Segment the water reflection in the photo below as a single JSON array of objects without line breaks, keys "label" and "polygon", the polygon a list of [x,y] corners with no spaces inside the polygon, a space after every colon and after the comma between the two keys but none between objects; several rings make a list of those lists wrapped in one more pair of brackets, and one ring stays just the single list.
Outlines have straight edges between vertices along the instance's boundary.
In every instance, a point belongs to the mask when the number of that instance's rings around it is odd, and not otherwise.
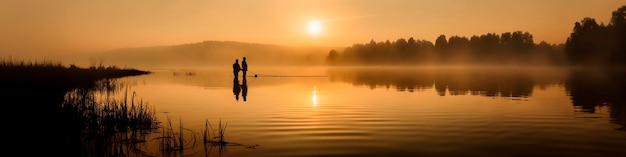
[{"label": "water reflection", "polygon": [[[228,129],[227,137],[246,143],[251,142],[262,144],[259,150],[223,149],[222,145],[213,146],[206,144],[190,149],[174,152],[178,155],[216,156],[227,150],[227,156],[274,156],[278,154],[286,156],[378,156],[396,153],[400,156],[419,156],[434,154],[442,156],[454,156],[460,154],[468,156],[482,156],[526,153],[531,156],[568,156],[582,154],[609,155],[623,152],[619,147],[624,146],[622,131],[613,130],[623,126],[623,106],[616,106],[614,102],[622,101],[618,96],[623,90],[613,91],[612,103],[593,103],[590,108],[595,110],[594,118],[578,118],[594,110],[584,110],[585,114],[573,113],[577,107],[607,94],[587,94],[593,90],[605,90],[623,85],[617,77],[610,79],[587,79],[583,77],[597,77],[601,74],[591,73],[576,74],[568,69],[508,69],[412,68],[383,68],[359,69],[338,68],[315,71],[297,70],[304,75],[319,75],[328,70],[329,77],[319,78],[281,77],[236,78],[211,71],[199,71],[195,77],[173,77],[168,75],[160,78],[178,79],[161,86],[150,81],[158,79],[147,79],[148,84],[136,87],[141,95],[153,95],[147,98],[162,110],[184,115],[185,127],[191,130],[203,130],[203,125],[198,125],[207,115],[211,119],[222,118],[236,122],[236,126]],[[253,105],[231,105],[247,101],[247,84],[254,86]],[[199,134],[180,131],[185,133],[185,141]],[[160,93],[157,89],[167,89],[171,89]],[[205,97],[210,94],[223,96]],[[285,99],[276,99],[277,94]],[[196,88],[197,86],[212,87],[208,88]],[[565,91],[572,91],[569,97]],[[206,84],[202,81],[215,83]]]},{"label": "water reflection", "polygon": [[317,107],[318,102],[317,99],[317,94],[315,86],[313,89],[312,102],[315,108],[316,107]]},{"label": "water reflection", "polygon": [[328,71],[331,81],[342,81],[351,83],[355,85],[365,85],[372,89],[377,88],[394,88],[398,91],[405,92],[403,91],[414,92],[434,88],[440,96],[451,95],[476,95],[492,97],[527,97],[532,95],[533,88],[538,82],[542,86],[546,86],[552,84],[559,84],[559,80],[564,77],[564,73],[560,71],[546,75],[542,75],[543,71],[533,71],[534,69],[456,69],[452,68],[426,69],[390,69],[368,68],[366,69],[331,69]]},{"label": "water reflection", "polygon": [[626,99],[625,95],[626,91],[626,70],[622,69],[576,69],[571,71],[569,79],[567,79],[565,87],[574,107],[575,107],[577,112],[591,113],[595,113],[598,108],[605,107],[610,107],[610,116],[613,123],[619,124],[623,127],[616,129],[619,130],[626,131],[624,127],[626,124]]},{"label": "water reflection", "polygon": [[237,100],[238,102],[239,98],[241,92],[241,89],[239,81],[236,76],[235,78],[234,76],[232,90],[236,100]]},{"label": "water reflection", "polygon": [[243,79],[241,86],[243,101],[245,102],[247,99],[248,88],[247,81],[247,80],[244,76]]},{"label": "water reflection", "polygon": [[576,112],[595,113],[599,107],[609,107],[612,122],[623,126],[617,130],[625,130],[626,122],[626,99],[625,95],[626,89],[626,69],[572,69],[558,68],[554,69],[548,68],[508,68],[504,69],[492,68],[461,69],[457,68],[426,68],[422,69],[400,68],[337,68],[327,70],[331,81],[338,81],[347,82],[357,86],[366,86],[372,89],[379,88],[394,89],[400,92],[412,92],[433,89],[437,92],[439,96],[472,95],[491,97],[503,97],[522,98],[531,96],[535,87],[542,89],[548,86],[564,86],[571,100]]},{"label": "water reflection", "polygon": [[244,76],[241,84],[238,82],[240,82],[238,78],[239,77],[234,77],[233,80],[232,88],[235,99],[237,102],[240,98],[240,94],[243,99],[244,102],[247,101],[247,97],[248,89],[247,80]]}]

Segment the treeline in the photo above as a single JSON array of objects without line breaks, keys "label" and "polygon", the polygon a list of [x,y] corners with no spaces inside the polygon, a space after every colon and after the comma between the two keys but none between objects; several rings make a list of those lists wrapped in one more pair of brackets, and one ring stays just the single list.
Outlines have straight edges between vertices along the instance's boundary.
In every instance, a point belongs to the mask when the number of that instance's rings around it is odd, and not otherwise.
[{"label": "treeline", "polygon": [[533,36],[528,32],[516,31],[514,32],[506,32],[501,34],[489,33],[481,35],[474,35],[469,38],[462,36],[452,36],[448,38],[444,35],[440,35],[436,40],[434,44],[426,40],[416,40],[412,37],[407,40],[403,38],[394,41],[376,42],[373,40],[366,44],[355,44],[340,52],[332,49],[326,57],[327,62],[333,65],[340,65],[363,64],[386,65],[408,64],[412,65],[427,64],[539,64],[543,65],[548,64],[564,64],[564,58],[562,49],[563,45],[549,44],[543,41],[538,44],[534,43]]},{"label": "treeline", "polygon": [[625,5],[612,12],[612,16],[608,25],[602,24],[604,23],[598,24],[593,18],[587,17],[576,23],[570,36],[567,40],[565,49],[569,60],[573,65],[626,65],[626,5]]},{"label": "treeline", "polygon": [[365,44],[355,44],[341,51],[331,50],[326,57],[327,64],[335,65],[445,65],[469,64],[474,65],[502,65],[506,64],[523,65],[626,65],[626,6],[623,6],[613,12],[610,25],[599,24],[592,18],[585,18],[580,22],[576,22],[573,32],[564,44],[552,44],[542,41],[536,44],[531,33],[522,31],[506,32],[500,34],[490,33],[472,36],[468,38],[463,36],[450,36],[440,35],[434,43],[426,40],[417,40],[413,38],[406,39],[402,38],[392,41],[377,42],[373,40]]}]

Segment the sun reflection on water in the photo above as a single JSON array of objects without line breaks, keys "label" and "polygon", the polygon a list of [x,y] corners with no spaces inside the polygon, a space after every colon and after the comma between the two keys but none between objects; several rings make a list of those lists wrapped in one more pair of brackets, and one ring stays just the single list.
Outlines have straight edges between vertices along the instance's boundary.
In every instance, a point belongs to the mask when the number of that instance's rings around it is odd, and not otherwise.
[{"label": "sun reflection on water", "polygon": [[318,105],[317,100],[316,87],[313,88],[312,102],[314,107],[317,107],[317,103]]}]

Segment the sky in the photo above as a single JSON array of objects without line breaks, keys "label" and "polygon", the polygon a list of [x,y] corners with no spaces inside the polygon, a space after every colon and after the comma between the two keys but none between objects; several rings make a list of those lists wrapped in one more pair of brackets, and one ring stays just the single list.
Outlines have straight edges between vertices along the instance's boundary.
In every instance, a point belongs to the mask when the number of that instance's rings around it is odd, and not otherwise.
[{"label": "sky", "polygon": [[0,57],[27,55],[33,56],[57,53],[75,53],[94,52],[131,47],[142,47],[191,43],[209,40],[234,41],[291,46],[322,46],[345,47],[357,43],[367,43],[371,40],[379,41],[415,38],[434,42],[437,36],[442,35],[451,36],[455,35],[468,37],[489,33],[500,34],[504,32],[526,31],[532,34],[536,43],[543,41],[555,44],[564,43],[571,32],[575,22],[587,17],[595,18],[598,23],[608,24],[612,11],[626,4],[624,0],[87,0],[0,0]]}]

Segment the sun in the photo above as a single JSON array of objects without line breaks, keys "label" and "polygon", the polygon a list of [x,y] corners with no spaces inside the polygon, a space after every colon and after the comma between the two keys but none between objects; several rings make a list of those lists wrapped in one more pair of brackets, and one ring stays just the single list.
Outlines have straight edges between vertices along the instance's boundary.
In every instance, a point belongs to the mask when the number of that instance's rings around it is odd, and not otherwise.
[{"label": "sun", "polygon": [[315,20],[308,22],[308,32],[312,35],[316,35],[320,34],[322,30],[322,26],[320,22],[316,20]]}]

